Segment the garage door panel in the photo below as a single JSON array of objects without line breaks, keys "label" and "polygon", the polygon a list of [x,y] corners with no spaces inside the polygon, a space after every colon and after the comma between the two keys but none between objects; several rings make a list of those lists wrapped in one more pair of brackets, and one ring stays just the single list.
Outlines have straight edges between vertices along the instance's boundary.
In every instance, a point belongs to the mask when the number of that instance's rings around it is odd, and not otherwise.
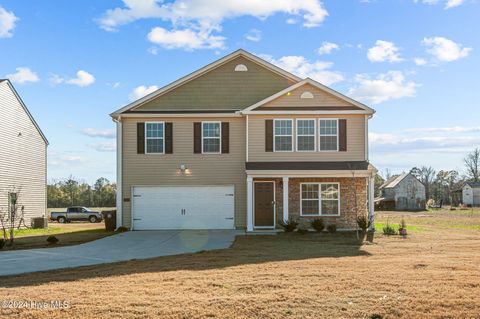
[{"label": "garage door panel", "polygon": [[234,186],[195,186],[187,187],[165,186],[159,186],[157,187],[134,187],[133,220],[134,229],[139,230],[168,229],[232,229],[234,226]]}]

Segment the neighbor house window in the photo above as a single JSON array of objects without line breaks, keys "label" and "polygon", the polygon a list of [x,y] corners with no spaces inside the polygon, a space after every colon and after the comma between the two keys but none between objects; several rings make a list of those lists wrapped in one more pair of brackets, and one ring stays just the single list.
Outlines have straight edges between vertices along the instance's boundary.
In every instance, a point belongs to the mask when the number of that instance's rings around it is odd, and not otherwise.
[{"label": "neighbor house window", "polygon": [[145,146],[145,153],[155,154],[156,153],[164,153],[164,122],[146,122],[145,125],[145,137],[146,141]]},{"label": "neighbor house window", "polygon": [[316,136],[315,129],[315,120],[311,119],[298,119],[296,128],[297,130],[297,151],[315,151],[315,134]]},{"label": "neighbor house window", "polygon": [[319,146],[320,151],[338,151],[338,119],[319,119],[319,131],[320,135]]},{"label": "neighbor house window", "polygon": [[274,151],[293,151],[293,121],[290,119],[275,119],[274,122]]},{"label": "neighbor house window", "polygon": [[336,216],[340,215],[339,210],[339,183],[301,183],[301,216]]},{"label": "neighbor house window", "polygon": [[220,122],[202,122],[202,153],[220,153],[221,145],[221,127]]}]

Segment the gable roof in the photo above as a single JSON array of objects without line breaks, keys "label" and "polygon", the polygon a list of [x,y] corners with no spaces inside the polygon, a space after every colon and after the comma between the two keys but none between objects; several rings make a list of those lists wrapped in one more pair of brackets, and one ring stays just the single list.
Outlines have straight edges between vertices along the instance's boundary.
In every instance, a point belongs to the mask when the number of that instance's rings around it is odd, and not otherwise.
[{"label": "gable roof", "polygon": [[465,185],[468,185],[473,188],[480,188],[480,182],[476,182],[469,181],[465,182]]},{"label": "gable roof", "polygon": [[[358,108],[358,110],[351,110],[345,111],[349,113],[372,114],[376,111],[367,106],[336,91],[310,78],[305,79],[296,83],[291,86],[244,109],[241,113],[248,114],[253,114],[257,108],[282,96],[289,92],[307,84],[309,84],[338,98]],[[278,111],[264,111],[269,112],[279,113]],[[319,112],[325,112],[320,110],[323,107],[319,107]],[[308,113],[315,113],[311,111],[308,111]],[[296,112],[302,112],[301,110]],[[335,112],[338,113],[338,111]]]},{"label": "gable roof", "polygon": [[6,82],[9,87],[14,94],[16,98],[25,111],[28,116],[32,122],[42,138],[45,141],[46,145],[49,145],[49,142],[44,134],[40,128],[32,115],[14,87],[12,83],[11,83],[9,79],[0,79],[0,84],[4,82]]},{"label": "gable roof", "polygon": [[395,175],[394,175],[391,177],[386,181],[379,187],[380,189],[387,188],[393,188],[395,187],[408,176],[410,175],[420,183],[423,185],[424,184],[420,181],[413,175],[409,173],[401,173],[403,174]]},{"label": "gable roof", "polygon": [[199,77],[240,56],[260,65],[273,72],[291,81],[296,82],[302,81],[300,80],[302,79],[254,55],[242,49],[239,49],[227,55],[222,58],[211,63],[157,90],[125,106],[110,114],[112,117],[116,117],[125,112],[136,108],[186,83]]}]

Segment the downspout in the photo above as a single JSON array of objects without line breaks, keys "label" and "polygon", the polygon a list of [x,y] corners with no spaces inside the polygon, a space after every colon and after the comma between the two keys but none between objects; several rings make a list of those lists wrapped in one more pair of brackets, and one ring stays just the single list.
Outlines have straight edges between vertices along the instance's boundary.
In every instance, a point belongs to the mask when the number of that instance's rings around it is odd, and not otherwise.
[{"label": "downspout", "polygon": [[111,118],[117,124],[116,137],[117,142],[116,149],[117,155],[116,162],[117,160],[116,173],[117,177],[116,184],[117,188],[116,197],[116,228],[123,226],[122,201],[123,195],[122,164],[122,130],[122,125],[121,118],[119,115],[118,118]]},{"label": "downspout", "polygon": [[[375,184],[375,179],[377,171],[376,169],[372,167],[373,168],[370,175],[367,179],[368,209],[368,217],[370,224],[369,231],[375,231],[375,214],[374,210]],[[368,122],[374,115],[367,115],[365,118],[365,160],[369,163],[369,151]]]}]

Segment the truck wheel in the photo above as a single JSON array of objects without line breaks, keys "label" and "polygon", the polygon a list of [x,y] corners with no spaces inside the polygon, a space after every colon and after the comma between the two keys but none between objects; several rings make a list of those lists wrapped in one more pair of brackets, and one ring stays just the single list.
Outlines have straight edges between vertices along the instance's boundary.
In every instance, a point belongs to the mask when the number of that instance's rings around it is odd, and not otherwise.
[{"label": "truck wheel", "polygon": [[91,223],[96,223],[97,221],[97,217],[95,216],[91,216],[90,215],[89,220]]},{"label": "truck wheel", "polygon": [[65,217],[58,217],[57,219],[58,223],[66,223],[67,221]]}]

